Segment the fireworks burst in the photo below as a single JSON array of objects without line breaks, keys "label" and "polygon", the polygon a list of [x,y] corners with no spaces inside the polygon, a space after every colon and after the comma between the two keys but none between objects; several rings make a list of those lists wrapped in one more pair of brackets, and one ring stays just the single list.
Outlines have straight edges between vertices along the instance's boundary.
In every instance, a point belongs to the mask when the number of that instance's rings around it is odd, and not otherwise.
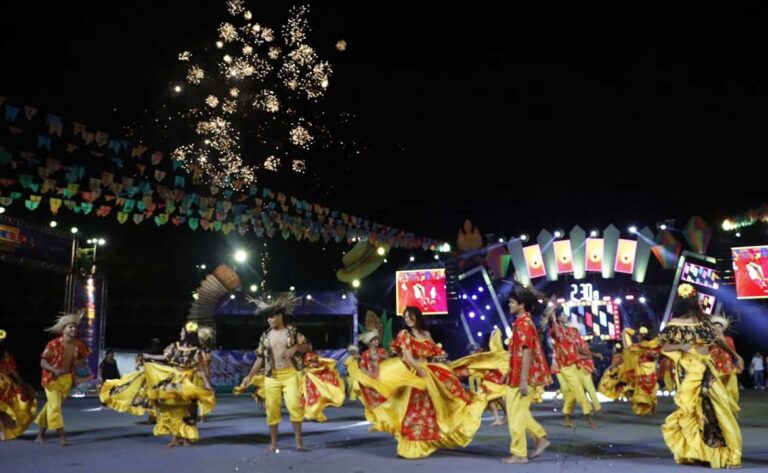
[{"label": "fireworks burst", "polygon": [[[190,101],[179,114],[179,122],[194,131],[189,141],[175,149],[174,156],[189,171],[218,186],[233,187],[253,183],[261,170],[279,171],[283,162],[294,173],[303,174],[316,164],[306,152],[329,146],[333,139],[323,123],[325,114],[315,109],[316,102],[326,94],[333,71],[330,63],[322,59],[318,51],[309,41],[309,8],[305,6],[291,8],[288,21],[275,30],[256,21],[243,0],[226,0],[226,6],[231,17],[217,28],[214,48],[181,53],[178,60],[191,63],[186,67],[186,81],[191,87],[178,100]],[[346,50],[346,42],[340,40],[335,47],[340,51]]]}]

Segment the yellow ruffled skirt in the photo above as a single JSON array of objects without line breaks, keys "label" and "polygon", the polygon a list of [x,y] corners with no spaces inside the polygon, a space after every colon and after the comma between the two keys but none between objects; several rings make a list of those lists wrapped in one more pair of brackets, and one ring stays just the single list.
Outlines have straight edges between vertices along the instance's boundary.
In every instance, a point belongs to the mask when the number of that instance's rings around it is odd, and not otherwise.
[{"label": "yellow ruffled skirt", "polygon": [[713,468],[737,467],[741,465],[743,443],[736,415],[739,410],[739,406],[716,375],[715,368],[709,357],[692,351],[687,353],[673,352],[664,354],[675,360],[679,373],[684,373],[684,377],[678,380],[678,387],[675,397],[676,409],[667,417],[662,429],[663,436],[677,463],[685,464],[699,461],[707,463]]},{"label": "yellow ruffled skirt", "polygon": [[[381,362],[379,366],[379,379],[374,379],[358,367],[356,361],[350,362],[348,366],[359,385],[373,389],[385,397],[386,401],[373,408],[366,407],[366,417],[373,425],[373,429],[393,435],[398,442],[397,451],[399,456],[410,459],[424,458],[440,448],[465,447],[471,442],[481,423],[481,416],[488,402],[484,395],[467,395],[466,399],[456,394],[458,388],[464,390],[450,368],[440,364],[425,364],[426,378],[419,377],[398,358],[391,358]],[[361,401],[365,404],[365,396],[360,396]]]},{"label": "yellow ruffled skirt", "polygon": [[304,407],[304,419],[322,422],[328,420],[323,412],[327,406],[341,407],[346,397],[346,386],[336,367],[336,360],[328,358],[319,358],[321,366],[314,368],[305,368],[301,386],[301,396]]},{"label": "yellow ruffled skirt", "polygon": [[34,421],[37,404],[35,392],[27,386],[18,385],[8,374],[0,374],[0,420],[2,420],[2,431],[6,440],[10,440],[16,438],[26,431],[29,425]]}]

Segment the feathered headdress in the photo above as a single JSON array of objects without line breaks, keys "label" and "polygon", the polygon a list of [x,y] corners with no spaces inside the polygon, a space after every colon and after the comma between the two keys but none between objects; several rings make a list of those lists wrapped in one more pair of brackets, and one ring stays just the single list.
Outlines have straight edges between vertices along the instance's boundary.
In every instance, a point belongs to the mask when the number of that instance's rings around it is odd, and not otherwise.
[{"label": "feathered headdress", "polygon": [[730,319],[727,317],[723,315],[715,315],[710,318],[710,322],[713,324],[720,324],[723,328],[724,331],[727,330],[730,324]]},{"label": "feathered headdress", "polygon": [[67,325],[72,324],[79,325],[84,313],[81,311],[77,313],[60,313],[57,317],[56,323],[50,327],[46,329],[47,332],[61,335]]},{"label": "feathered headdress", "polygon": [[272,299],[258,298],[258,299],[249,297],[247,300],[256,306],[255,315],[267,317],[278,314],[291,315],[300,301],[300,298],[291,293],[288,293]]}]

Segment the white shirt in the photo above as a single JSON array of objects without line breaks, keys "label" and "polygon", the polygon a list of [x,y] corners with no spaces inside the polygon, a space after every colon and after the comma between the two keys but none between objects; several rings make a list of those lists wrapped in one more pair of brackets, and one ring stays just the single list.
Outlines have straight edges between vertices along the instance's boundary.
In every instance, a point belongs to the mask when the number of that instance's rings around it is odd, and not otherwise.
[{"label": "white shirt", "polygon": [[763,371],[764,369],[764,361],[762,357],[760,357],[754,356],[751,363],[751,368],[755,371]]}]

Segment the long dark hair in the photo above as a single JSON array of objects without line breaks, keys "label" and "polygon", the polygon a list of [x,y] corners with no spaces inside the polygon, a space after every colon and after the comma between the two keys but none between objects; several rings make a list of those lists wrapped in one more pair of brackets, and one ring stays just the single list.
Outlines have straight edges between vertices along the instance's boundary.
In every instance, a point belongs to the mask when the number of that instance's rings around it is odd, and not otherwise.
[{"label": "long dark hair", "polygon": [[199,337],[196,331],[194,332],[188,332],[185,327],[184,331],[184,335],[181,340],[181,342],[185,343],[192,346],[199,347],[200,345]]},{"label": "long dark hair", "polygon": [[705,315],[700,306],[697,294],[695,291],[690,297],[682,297],[677,295],[672,308],[672,313],[674,317],[684,317],[690,314],[694,316],[699,321],[705,320]]},{"label": "long dark hair", "polygon": [[[418,307],[408,306],[403,312],[403,319],[409,313],[414,316],[414,328],[421,331],[427,331],[426,325],[424,321],[423,315],[421,311]],[[410,332],[411,329],[406,326]]]}]

